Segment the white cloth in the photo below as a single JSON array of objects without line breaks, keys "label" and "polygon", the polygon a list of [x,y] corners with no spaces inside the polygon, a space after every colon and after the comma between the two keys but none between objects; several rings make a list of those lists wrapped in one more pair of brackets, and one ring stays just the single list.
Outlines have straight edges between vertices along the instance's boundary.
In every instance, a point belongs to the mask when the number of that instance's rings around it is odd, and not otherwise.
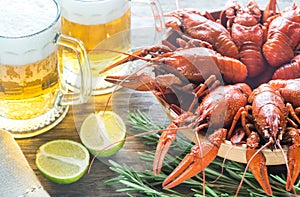
[{"label": "white cloth", "polygon": [[0,197],[48,197],[49,195],[44,189],[36,176],[34,172],[29,165],[25,157],[17,143],[14,139],[10,133],[0,130]]}]

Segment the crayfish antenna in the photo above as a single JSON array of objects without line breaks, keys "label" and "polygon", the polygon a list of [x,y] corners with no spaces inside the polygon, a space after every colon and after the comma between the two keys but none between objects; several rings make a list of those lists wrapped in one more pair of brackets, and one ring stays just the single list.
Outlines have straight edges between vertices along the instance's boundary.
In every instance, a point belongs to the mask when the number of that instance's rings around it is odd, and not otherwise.
[{"label": "crayfish antenna", "polygon": [[225,163],[229,154],[234,147],[235,146],[238,144],[240,144],[245,134],[245,132],[239,132],[244,130],[241,128],[237,128],[239,129],[235,130],[235,135],[231,136],[229,135],[229,131],[227,135],[230,136],[231,143],[232,145],[228,150],[225,155],[221,166],[221,170],[220,175],[214,180],[210,182],[213,183],[214,183],[218,181],[222,176],[224,172],[224,169]]},{"label": "crayfish antenna", "polygon": [[87,170],[88,173],[90,173],[92,166],[94,163],[97,157],[104,151],[121,142],[122,142],[138,137],[151,134],[154,133],[161,132],[161,130],[153,130],[151,131],[143,132],[135,135],[129,136],[125,138],[114,142],[110,144],[109,144],[102,149],[100,150],[95,154],[94,155],[91,160],[91,161]]},{"label": "crayfish antenna", "polygon": [[219,176],[214,180],[209,183],[214,183],[218,181],[223,175],[224,173],[225,163],[230,152],[233,148],[235,146],[233,146],[229,148],[224,157],[223,160],[221,167],[221,171]]},{"label": "crayfish antenna", "polygon": [[111,64],[100,71],[99,74],[102,74],[116,67],[129,61],[132,61],[136,59],[140,59],[142,60],[149,61],[149,58],[145,58],[138,56],[140,51],[138,51],[134,53],[129,53],[115,50],[109,49],[98,49],[96,50],[110,52],[120,54],[128,56],[126,57],[121,59]]},{"label": "crayfish antenna", "polygon": [[210,182],[213,183],[214,183],[218,181],[222,176],[224,172],[224,169],[225,163],[229,154],[234,147],[238,144],[241,144],[242,142],[243,137],[244,139],[245,133],[245,132],[243,128],[238,128],[234,131],[234,135],[231,136],[229,135],[229,131],[227,135],[230,136],[230,139],[232,145],[228,150],[225,155],[221,166],[221,170],[220,175],[214,180]]},{"label": "crayfish antenna", "polygon": [[102,51],[110,52],[115,53],[126,55],[127,56],[113,63],[101,70],[99,74],[101,74],[107,72],[107,71],[112,69],[127,62],[135,60],[143,60],[149,62],[150,62],[154,59],[152,58],[147,58],[143,56],[145,56],[152,53],[164,53],[173,51],[167,46],[161,45],[157,46],[155,46],[138,50],[133,52],[133,53],[124,52],[110,49],[103,49],[97,48],[97,50]]}]

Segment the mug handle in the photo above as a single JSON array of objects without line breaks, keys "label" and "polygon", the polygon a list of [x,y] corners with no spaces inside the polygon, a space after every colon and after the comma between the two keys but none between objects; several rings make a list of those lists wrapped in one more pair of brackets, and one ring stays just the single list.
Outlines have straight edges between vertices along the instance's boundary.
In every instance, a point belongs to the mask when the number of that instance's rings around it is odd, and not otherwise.
[{"label": "mug handle", "polygon": [[[66,85],[65,80],[60,80],[61,82],[61,89],[63,93],[62,100],[61,98],[60,104],[62,105],[79,104],[87,102],[91,95],[92,89],[92,75],[88,58],[86,50],[83,44],[80,40],[74,38],[60,33],[57,33],[57,34],[54,40],[54,43],[71,49],[75,52],[76,56],[77,56],[80,69],[80,77],[81,85],[79,89],[79,92],[73,91],[72,93],[62,89],[62,87],[66,87]],[[58,70],[60,75],[62,74],[61,69],[64,67],[60,67]]]},{"label": "mug handle", "polygon": [[156,32],[160,33],[164,33],[165,27],[164,15],[159,1],[157,0],[151,0],[151,2],[150,2],[154,18],[155,22],[155,24]]},{"label": "mug handle", "polygon": [[163,36],[164,36],[166,28],[165,25],[164,14],[160,4],[159,0],[130,0],[133,2],[141,2],[146,4],[150,4],[152,12],[154,19],[155,32],[154,43],[152,44],[159,43],[160,43]]}]

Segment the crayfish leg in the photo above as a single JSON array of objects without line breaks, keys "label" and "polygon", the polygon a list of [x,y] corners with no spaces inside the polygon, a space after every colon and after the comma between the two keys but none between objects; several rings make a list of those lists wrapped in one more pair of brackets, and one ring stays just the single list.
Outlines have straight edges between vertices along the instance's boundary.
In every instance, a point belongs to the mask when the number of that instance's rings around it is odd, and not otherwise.
[{"label": "crayfish leg", "polygon": [[292,105],[289,103],[287,103],[286,106],[289,112],[289,115],[290,113],[292,117],[296,120],[298,124],[300,124],[300,120],[299,117],[298,117],[296,112]]},{"label": "crayfish leg", "polygon": [[262,22],[264,23],[268,22],[268,20],[269,18],[274,16],[277,15],[277,7],[278,9],[277,1],[275,0],[269,0],[264,11],[263,18],[262,17]]}]

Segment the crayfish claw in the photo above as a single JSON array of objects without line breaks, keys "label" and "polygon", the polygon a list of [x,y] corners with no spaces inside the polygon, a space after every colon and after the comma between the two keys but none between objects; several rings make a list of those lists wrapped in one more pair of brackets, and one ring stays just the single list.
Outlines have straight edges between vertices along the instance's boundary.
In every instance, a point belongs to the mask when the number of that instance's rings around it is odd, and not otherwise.
[{"label": "crayfish claw", "polygon": [[[186,155],[182,161],[177,167],[164,181],[162,185],[165,188],[170,188],[174,187],[193,176],[199,173],[203,167],[199,166],[196,169],[194,159],[195,161],[195,156],[193,153],[189,153],[191,154]],[[196,145],[191,149],[195,149],[197,148]]]},{"label": "crayfish claw", "polygon": [[258,134],[254,132],[252,132],[250,136],[247,140],[247,145],[248,147],[246,151],[246,159],[250,168],[252,173],[256,179],[267,195],[271,196],[272,194],[272,190],[269,181],[267,169],[266,164],[266,159],[262,151],[255,149],[258,147],[259,139]]},{"label": "crayfish claw", "polygon": [[298,163],[296,162],[300,162],[300,148],[298,145],[297,147],[289,148],[288,153],[288,164],[291,176],[292,177],[287,176],[286,189],[287,190],[289,191],[292,190],[294,184],[297,179],[298,176],[300,171],[300,167]]},{"label": "crayfish claw", "polygon": [[294,184],[298,177],[300,170],[300,164],[299,166],[300,158],[300,137],[299,133],[297,129],[294,129],[289,131],[289,134],[292,139],[292,142],[293,144],[289,146],[288,153],[287,152],[288,161],[288,165],[290,173],[290,177],[288,174],[287,179],[286,186],[286,190],[290,191],[293,187]]},{"label": "crayfish claw", "polygon": [[196,175],[204,170],[216,157],[220,146],[223,141],[224,137],[226,136],[227,130],[223,128],[217,130],[209,136],[209,141],[201,142],[198,146],[198,144],[193,146],[190,153],[186,155],[179,165],[175,168],[173,172],[165,179],[163,183],[163,187],[167,188],[171,188],[176,186],[186,180]]},{"label": "crayfish claw", "polygon": [[160,173],[163,163],[165,157],[173,141],[175,140],[177,133],[178,128],[176,124],[175,123],[171,123],[168,127],[162,134],[158,142],[154,158],[153,169],[154,176]]},{"label": "crayfish claw", "polygon": [[[250,167],[252,173],[256,179],[267,195],[271,196],[272,194],[272,190],[269,181],[267,169],[266,164],[266,159],[262,152],[258,152],[256,156],[255,155],[249,166],[249,169]],[[247,155],[247,159],[253,156],[257,151],[256,149],[247,149],[246,153]]]}]

